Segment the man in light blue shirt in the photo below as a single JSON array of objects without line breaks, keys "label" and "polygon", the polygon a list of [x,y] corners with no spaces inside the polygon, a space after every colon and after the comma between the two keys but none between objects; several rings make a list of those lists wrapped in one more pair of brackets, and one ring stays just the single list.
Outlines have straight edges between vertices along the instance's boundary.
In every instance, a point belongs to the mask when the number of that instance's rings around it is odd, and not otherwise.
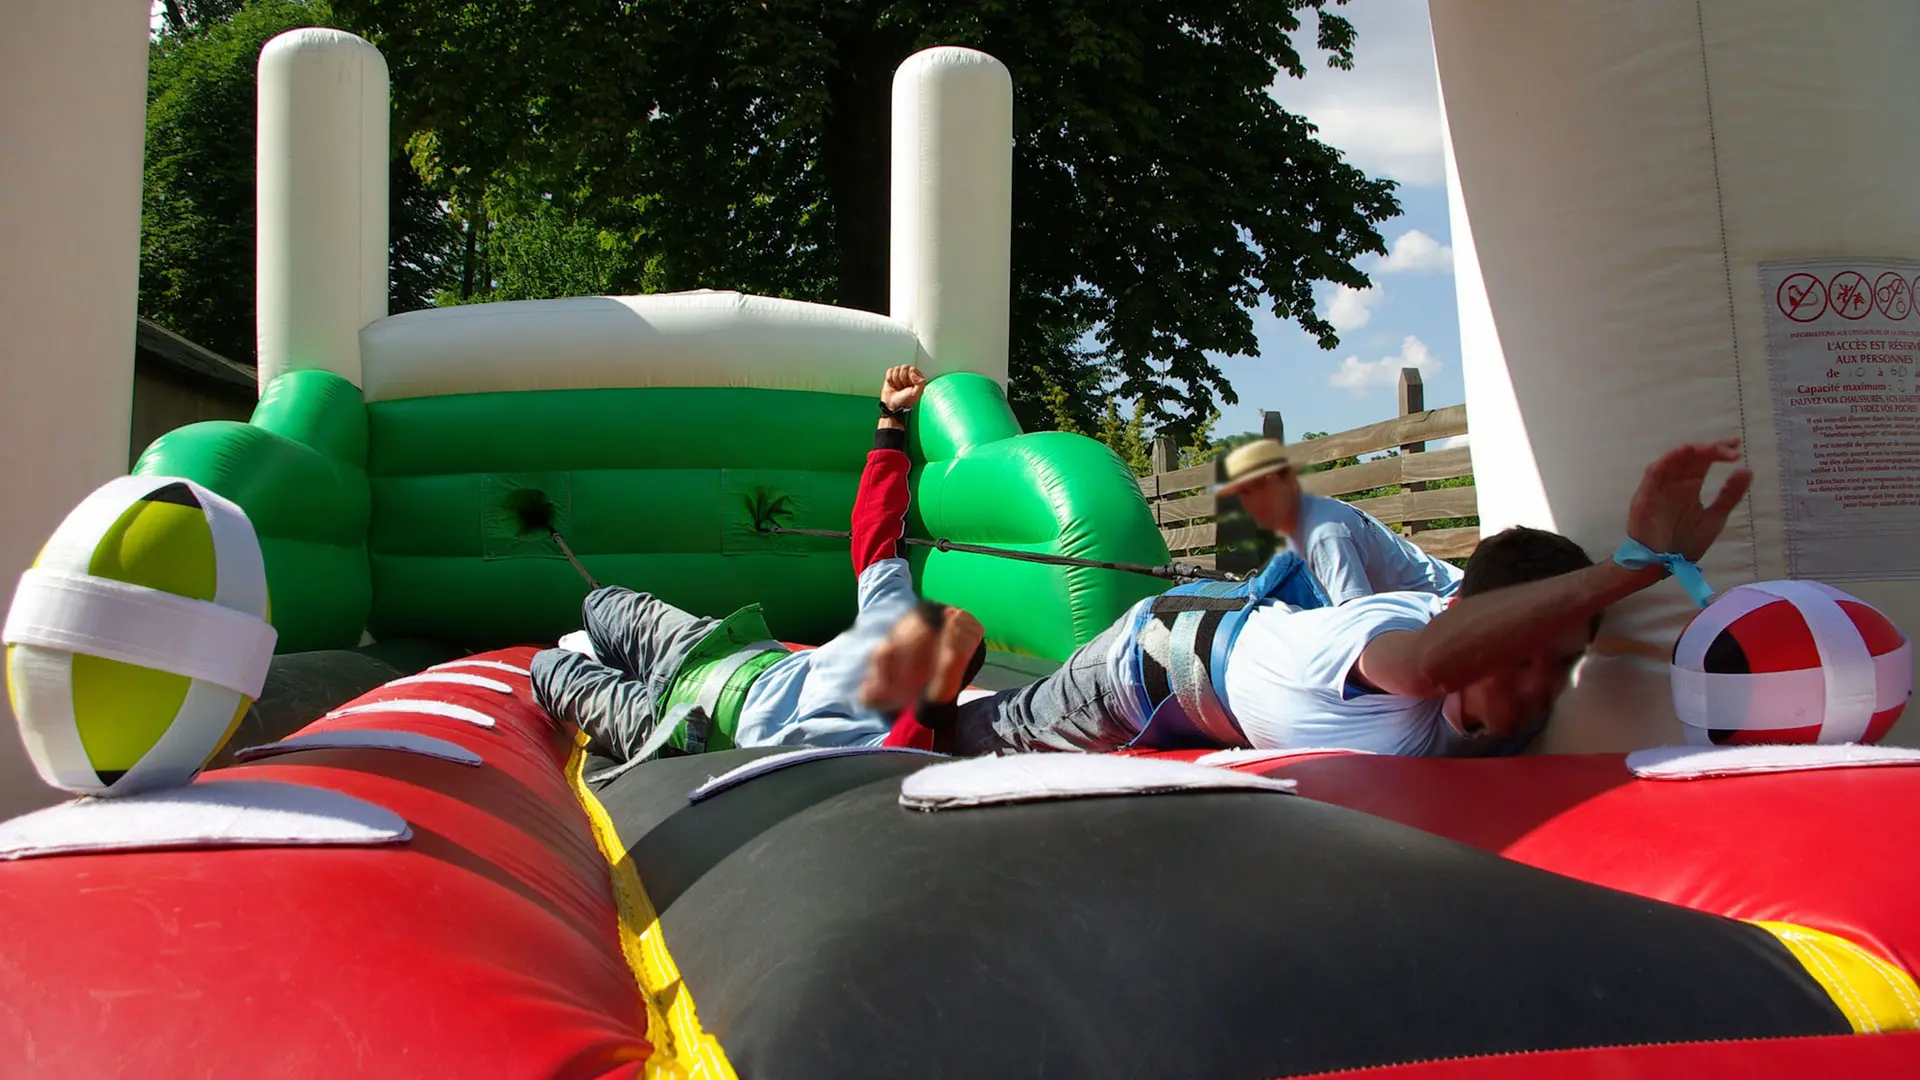
[{"label": "man in light blue shirt", "polygon": [[1261,439],[1238,448],[1225,459],[1225,480],[1215,488],[1216,494],[1237,496],[1246,510],[1261,527],[1285,537],[1293,549],[1299,552],[1335,607],[1375,593],[1418,592],[1448,598],[1456,593],[1463,573],[1458,568],[1428,554],[1363,511],[1340,500],[1302,493],[1294,465],[1283,446],[1275,440]]},{"label": "man in light blue shirt", "polygon": [[[1711,502],[1702,504],[1709,469],[1739,461],[1739,440],[1678,446],[1647,469],[1627,511],[1628,544],[1597,566],[1571,539],[1538,530],[1513,528],[1484,540],[1470,561],[1456,599],[1425,592],[1386,592],[1327,607],[1288,596],[1276,587],[1245,609],[1237,634],[1214,644],[1226,614],[1195,594],[1167,606],[1150,597],[1072,655],[1058,671],[1033,685],[971,701],[958,709],[955,745],[963,752],[1062,750],[1107,752],[1149,739],[1162,716],[1186,721],[1211,744],[1271,749],[1346,748],[1394,754],[1478,756],[1490,741],[1522,736],[1552,710],[1609,606],[1662,580],[1675,565],[1696,562],[1718,536],[1752,481],[1751,471],[1736,467]],[[1198,627],[1181,638],[1182,621],[1197,615]],[[1288,553],[1271,569],[1287,570]]]}]

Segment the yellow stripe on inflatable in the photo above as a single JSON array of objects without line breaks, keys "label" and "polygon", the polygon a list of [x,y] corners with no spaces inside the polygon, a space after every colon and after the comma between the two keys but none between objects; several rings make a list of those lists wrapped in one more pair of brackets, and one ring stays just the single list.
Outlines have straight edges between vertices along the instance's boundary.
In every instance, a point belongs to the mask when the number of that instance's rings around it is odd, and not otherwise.
[{"label": "yellow stripe on inflatable", "polygon": [[619,935],[625,960],[637,979],[648,1014],[648,1037],[654,1049],[646,1067],[648,1078],[700,1080],[738,1080],[719,1042],[701,1029],[692,999],[667,948],[657,914],[604,807],[583,780],[588,735],[579,731],[567,767],[568,781],[588,817],[597,846],[611,868],[619,920]]},{"label": "yellow stripe on inflatable", "polygon": [[1754,924],[1775,935],[1832,998],[1856,1033],[1868,1034],[1885,1032],[1920,1030],[1920,989],[1908,973],[1853,943],[1835,935],[1789,923],[1754,920]]}]

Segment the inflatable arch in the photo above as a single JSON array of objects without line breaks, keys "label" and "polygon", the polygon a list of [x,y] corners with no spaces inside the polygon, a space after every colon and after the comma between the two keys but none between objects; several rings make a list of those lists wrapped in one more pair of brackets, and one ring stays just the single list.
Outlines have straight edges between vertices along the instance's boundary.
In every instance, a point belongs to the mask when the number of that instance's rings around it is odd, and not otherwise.
[{"label": "inflatable arch", "polygon": [[[576,626],[583,585],[547,525],[600,581],[646,589],[687,610],[713,615],[763,601],[772,631],[789,640],[822,640],[852,620],[853,587],[843,544],[761,531],[762,514],[796,528],[844,528],[869,436],[877,377],[890,365],[916,363],[937,379],[914,427],[918,526],[949,539],[1109,560],[1164,563],[1167,554],[1128,474],[1105,448],[1078,435],[1020,433],[1005,400],[1012,86],[999,62],[971,50],[938,49],[916,55],[896,80],[891,316],[723,291],[482,304],[385,315],[387,70],[377,49],[341,31],[306,29],[277,37],[261,53],[259,308],[261,403],[251,423],[196,424],[160,438],[135,471],[194,478],[238,500],[261,530],[283,651],[354,647],[363,636],[425,638],[475,648],[554,638]],[[978,612],[998,649],[1057,661],[1152,590],[1155,579],[925,550],[915,557],[923,592]]]}]

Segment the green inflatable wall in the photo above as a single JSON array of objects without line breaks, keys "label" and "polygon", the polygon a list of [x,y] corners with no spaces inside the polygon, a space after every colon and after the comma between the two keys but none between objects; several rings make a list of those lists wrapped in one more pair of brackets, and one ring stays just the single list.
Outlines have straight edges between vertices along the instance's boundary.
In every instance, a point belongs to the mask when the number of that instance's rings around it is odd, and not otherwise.
[{"label": "green inflatable wall", "polygon": [[[721,615],[759,601],[774,633],[789,641],[821,642],[853,618],[854,582],[846,541],[766,534],[757,523],[844,530],[875,422],[872,398],[793,390],[682,387],[501,392],[365,402],[356,386],[333,373],[299,370],[270,384],[250,423],[197,423],[159,438],[136,465],[136,473],[189,477],[234,500],[249,513],[262,540],[281,652],[353,647],[367,629],[377,638],[429,638],[473,649],[554,639],[577,626],[584,583],[538,523],[549,519],[599,581],[645,590],[697,614]],[[934,380],[914,419],[910,449],[916,465],[910,534],[1095,559],[1160,564],[1168,554],[1131,475],[1107,448],[1079,435],[1021,432],[997,383],[978,375],[956,374]],[[914,549],[913,563],[922,594],[975,611],[995,648],[1058,661],[1164,582],[1137,574],[1024,563],[971,554]]]}]

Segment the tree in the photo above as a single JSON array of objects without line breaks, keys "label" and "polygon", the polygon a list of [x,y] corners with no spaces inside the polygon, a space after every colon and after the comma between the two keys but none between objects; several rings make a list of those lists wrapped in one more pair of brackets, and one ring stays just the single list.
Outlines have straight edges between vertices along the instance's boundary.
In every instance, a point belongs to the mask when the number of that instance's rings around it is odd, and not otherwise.
[{"label": "tree", "polygon": [[244,6],[245,0],[161,0],[159,6],[165,34],[177,37],[188,36],[201,32],[230,20]]},{"label": "tree", "polygon": [[[162,31],[151,44],[141,242],[140,313],[236,361],[251,363],[254,355],[256,69],[259,51],[270,38],[295,27],[333,25],[327,6],[312,0],[251,0],[246,4],[204,1],[169,5]],[[427,306],[443,283],[457,236],[452,232],[439,196],[427,188],[406,157],[396,158],[390,171],[390,310],[401,311]]]},{"label": "tree", "polygon": [[[1367,179],[1268,95],[1275,78],[1306,73],[1294,39],[1309,8],[1332,65],[1350,66],[1354,28],[1329,9],[1345,0],[1053,0],[1037,4],[986,0],[554,0],[533,5],[519,0],[335,0],[342,19],[380,45],[392,68],[401,128],[431,132],[435,158],[460,206],[481,206],[499,184],[540,190],[564,213],[630,245],[609,279],[614,289],[724,287],[883,311],[886,305],[890,83],[896,66],[916,49],[936,44],[974,45],[1003,59],[1015,79],[1012,392],[1024,422],[1040,427],[1068,414],[1082,430],[1097,426],[1108,396],[1136,403],[1163,433],[1184,436],[1233,392],[1211,357],[1257,352],[1249,308],[1264,303],[1333,347],[1338,339],[1312,301],[1316,281],[1365,287],[1354,258],[1384,249],[1376,225],[1399,211],[1389,182]],[[1048,386],[1096,389],[1049,408]]]}]

